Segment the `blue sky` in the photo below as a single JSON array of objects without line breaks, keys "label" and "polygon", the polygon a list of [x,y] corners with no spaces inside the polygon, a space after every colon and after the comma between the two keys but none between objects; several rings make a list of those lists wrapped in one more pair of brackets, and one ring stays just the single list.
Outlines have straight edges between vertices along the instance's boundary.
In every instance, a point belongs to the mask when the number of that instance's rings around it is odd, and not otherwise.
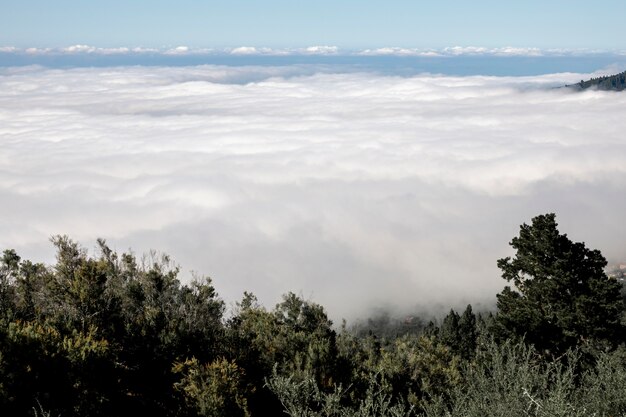
[{"label": "blue sky", "polygon": [[599,6],[576,0],[554,0],[509,2],[490,0],[461,1],[457,0],[429,1],[410,0],[372,1],[357,0],[327,1],[268,0],[264,1],[242,0],[215,1],[185,0],[172,1],[158,0],[143,1],[115,0],[101,1],[57,0],[0,0],[0,46],[33,47],[57,47],[78,44],[87,44],[103,47],[126,46],[158,47],[184,45],[195,47],[234,47],[243,45],[275,47],[299,47],[311,45],[334,45],[344,48],[363,48],[393,46],[427,48],[440,48],[453,45],[496,47],[504,46],[554,48],[623,49],[621,41],[626,33],[622,11],[623,3],[615,0],[606,0]]}]

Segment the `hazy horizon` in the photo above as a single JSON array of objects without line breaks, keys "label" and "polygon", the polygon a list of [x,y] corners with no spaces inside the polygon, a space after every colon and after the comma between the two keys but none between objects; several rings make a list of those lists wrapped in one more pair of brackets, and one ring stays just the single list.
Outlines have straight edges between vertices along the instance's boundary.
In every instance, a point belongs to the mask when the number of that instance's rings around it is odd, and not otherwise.
[{"label": "hazy horizon", "polygon": [[214,65],[232,67],[308,67],[309,71],[341,73],[374,72],[383,75],[413,76],[423,74],[509,76],[530,76],[560,73],[605,74],[620,72],[626,67],[626,52],[617,50],[557,49],[542,49],[534,47],[519,48],[513,47],[490,48],[478,46],[453,46],[442,48],[407,48],[393,47],[358,49],[344,49],[333,46],[309,46],[294,48],[241,47],[221,48],[192,48],[185,46],[158,48],[149,48],[129,46],[115,47],[98,47],[82,44],[52,48],[4,46],[0,45],[0,68],[37,66],[62,69],[98,67],[98,68],[135,66],[156,67],[194,67],[204,65]]}]

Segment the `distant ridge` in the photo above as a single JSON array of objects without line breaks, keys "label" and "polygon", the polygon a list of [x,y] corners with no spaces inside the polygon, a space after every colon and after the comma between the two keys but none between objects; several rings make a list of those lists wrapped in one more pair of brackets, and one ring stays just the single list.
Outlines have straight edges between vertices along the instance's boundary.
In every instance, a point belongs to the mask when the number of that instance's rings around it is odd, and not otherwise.
[{"label": "distant ridge", "polygon": [[575,84],[567,85],[567,87],[573,88],[581,90],[592,88],[599,90],[608,91],[621,91],[626,89],[626,71],[625,71],[618,74],[607,76],[600,77],[596,78],[592,78],[586,81],[581,80],[580,82]]}]

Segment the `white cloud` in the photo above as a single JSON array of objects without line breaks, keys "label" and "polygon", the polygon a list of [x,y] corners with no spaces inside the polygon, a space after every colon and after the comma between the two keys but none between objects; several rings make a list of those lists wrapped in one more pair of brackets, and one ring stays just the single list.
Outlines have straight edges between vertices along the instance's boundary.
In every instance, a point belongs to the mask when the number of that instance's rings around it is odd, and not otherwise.
[{"label": "white cloud", "polygon": [[190,49],[188,46],[177,46],[177,47],[169,49],[164,52],[164,54],[169,55],[185,55],[189,53]]},{"label": "white cloud", "polygon": [[269,305],[290,289],[324,303],[334,317],[349,316],[385,302],[406,306],[490,301],[503,284],[494,261],[510,253],[507,243],[517,232],[519,224],[542,212],[556,211],[563,230],[576,240],[583,240],[613,259],[624,258],[626,170],[623,111],[626,95],[595,92],[574,93],[550,87],[575,82],[589,74],[560,74],[521,78],[417,76],[408,78],[360,73],[318,73],[314,67],[200,67],[176,68],[118,68],[50,70],[35,67],[0,70],[0,136],[4,141],[0,160],[0,247],[14,247],[25,257],[52,259],[47,237],[64,232],[90,246],[98,236],[107,238],[118,250],[146,251],[152,247],[170,253],[183,267],[211,275],[223,296],[234,301],[244,289],[254,291]]},{"label": "white cloud", "polygon": [[256,49],[258,48],[252,47],[243,46],[241,47],[235,48],[230,51],[231,54],[236,55],[244,55],[257,54],[260,52]]},{"label": "white cloud", "polygon": [[27,48],[23,50],[25,54],[35,55],[39,55],[48,54],[54,50],[50,48],[40,48],[30,47],[32,48]]},{"label": "white cloud", "polygon": [[383,56],[387,55],[392,56],[417,56],[432,57],[441,56],[442,54],[433,50],[425,50],[408,48],[392,47],[383,47],[385,48],[371,49],[367,49],[359,52],[358,55],[369,56]]},{"label": "white cloud", "polygon": [[507,47],[502,48],[498,48],[492,51],[493,55],[510,56],[541,56],[545,53],[538,48],[523,48]]},{"label": "white cloud", "polygon": [[123,47],[119,47],[121,48],[101,48],[102,54],[108,55],[115,54],[128,54],[132,52],[136,53],[138,52],[142,52],[140,53],[146,52],[146,51],[139,48],[133,48],[131,51],[131,48]]},{"label": "white cloud", "polygon": [[525,48],[513,47],[491,48],[468,46],[466,47],[456,46],[454,47],[447,47],[442,50],[443,54],[455,56],[466,55],[481,55],[504,56],[532,56],[530,57],[549,55],[562,55],[570,52],[563,50],[542,50],[538,48]]},{"label": "white cloud", "polygon": [[95,49],[97,48],[90,46],[77,44],[79,45],[75,45],[65,48],[64,47],[61,51],[63,52],[72,53],[91,53],[97,50]]},{"label": "white cloud", "polygon": [[40,55],[61,55],[68,54],[72,55],[87,54],[97,55],[134,54],[193,55],[262,55],[285,56],[314,55],[376,56],[405,56],[428,57],[453,56],[511,56],[522,57],[579,56],[605,54],[619,56],[624,55],[624,51],[594,50],[584,49],[543,49],[532,47],[511,47],[491,48],[476,46],[455,46],[438,49],[430,49],[399,47],[383,47],[374,49],[352,50],[344,50],[336,46],[318,45],[299,48],[273,48],[257,46],[243,46],[220,49],[183,46],[158,48],[132,47],[127,46],[107,48],[78,44],[66,47],[56,48],[19,48],[12,46],[0,46],[0,53]]},{"label": "white cloud", "polygon": [[303,52],[307,54],[324,55],[334,55],[338,53],[340,49],[336,46],[328,46],[322,45],[320,46],[312,46],[305,48]]},{"label": "white cloud", "polygon": [[445,53],[453,55],[468,55],[485,54],[489,52],[489,49],[482,47],[474,47],[470,46],[468,47],[454,46],[456,47],[448,47],[443,50]]}]

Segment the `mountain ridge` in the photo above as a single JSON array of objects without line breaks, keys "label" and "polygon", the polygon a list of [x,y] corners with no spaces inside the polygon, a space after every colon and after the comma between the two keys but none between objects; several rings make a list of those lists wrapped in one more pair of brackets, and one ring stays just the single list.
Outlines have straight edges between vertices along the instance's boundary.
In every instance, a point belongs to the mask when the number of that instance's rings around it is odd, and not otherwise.
[{"label": "mountain ridge", "polygon": [[581,91],[591,88],[604,91],[623,91],[626,87],[626,71],[612,75],[592,78],[586,81],[582,80],[578,83],[574,84],[566,85],[566,87],[577,89]]}]

